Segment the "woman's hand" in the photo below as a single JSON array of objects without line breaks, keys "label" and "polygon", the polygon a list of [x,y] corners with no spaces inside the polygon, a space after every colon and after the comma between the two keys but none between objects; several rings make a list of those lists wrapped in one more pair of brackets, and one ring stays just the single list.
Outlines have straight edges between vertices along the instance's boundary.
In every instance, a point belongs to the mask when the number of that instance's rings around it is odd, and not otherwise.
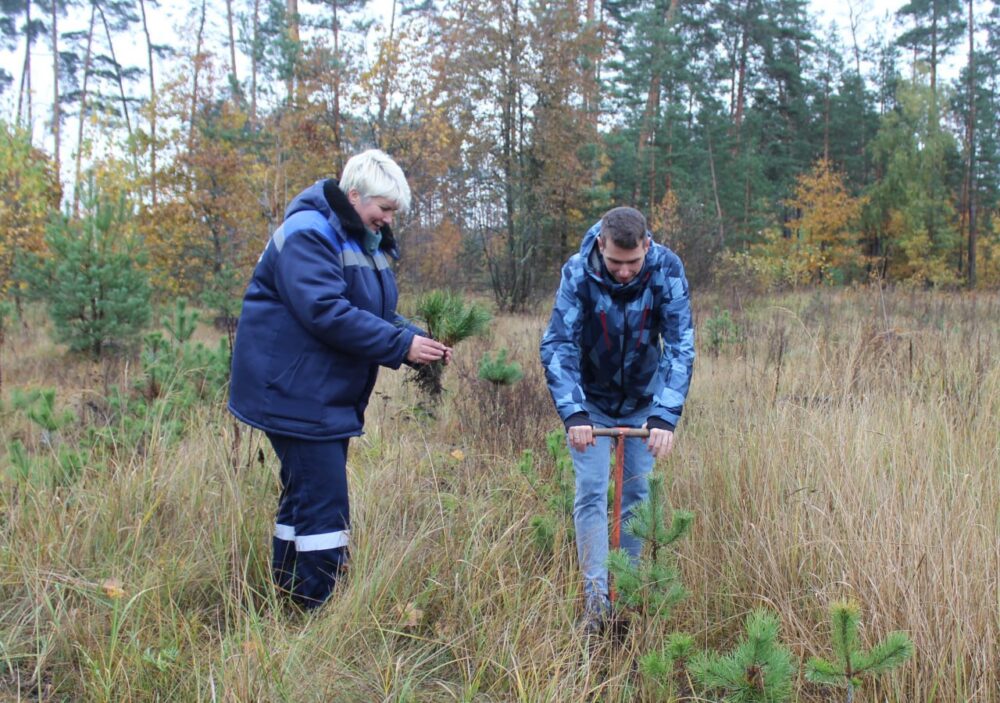
[{"label": "woman's hand", "polygon": [[415,334],[411,343],[406,359],[412,363],[419,364],[425,364],[444,359],[445,363],[451,360],[452,349],[432,339]]}]

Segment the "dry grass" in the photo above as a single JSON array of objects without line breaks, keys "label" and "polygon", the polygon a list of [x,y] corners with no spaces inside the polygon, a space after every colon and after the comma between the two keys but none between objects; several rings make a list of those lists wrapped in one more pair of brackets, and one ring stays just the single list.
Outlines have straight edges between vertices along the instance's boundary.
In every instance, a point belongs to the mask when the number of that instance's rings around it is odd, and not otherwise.
[{"label": "dry grass", "polygon": [[[823,291],[732,307],[743,341],[700,357],[675,456],[662,464],[670,505],[697,513],[693,534],[679,549],[688,596],[670,623],[639,622],[625,643],[588,650],[572,630],[579,596],[574,550],[564,522],[550,551],[535,546],[530,522],[547,507],[514,465],[523,448],[544,456],[544,434],[558,425],[536,360],[542,317],[498,319],[490,339],[465,343],[445,377],[445,400],[428,418],[402,374],[384,373],[368,411],[367,436],[353,442],[349,462],[355,537],[350,574],[326,608],[309,617],[287,613],[268,585],[269,536],[276,493],[276,461],[260,433],[240,435],[238,471],[232,469],[233,426],[218,403],[196,410],[181,441],[152,440],[143,451],[121,450],[94,456],[74,484],[53,488],[3,477],[0,507],[0,700],[175,701],[655,701],[635,673],[635,659],[677,628],[694,633],[700,646],[728,647],[750,607],[767,604],[781,616],[783,637],[799,657],[829,653],[824,608],[834,598],[851,595],[863,604],[863,637],[869,645],[891,629],[905,629],[916,643],[916,656],[901,671],[863,689],[858,701],[1000,701],[1000,363],[1000,298]],[[3,352],[4,388],[57,385],[61,403],[80,411],[87,399],[136,369],[66,360],[34,326],[11,335]],[[497,393],[475,377],[481,351],[502,346],[523,365],[527,376],[517,387]],[[0,452],[16,436],[38,454],[45,446],[24,416],[5,405],[0,418]],[[726,300],[700,297],[699,326]],[[799,700],[831,700],[818,690],[802,685]]]}]

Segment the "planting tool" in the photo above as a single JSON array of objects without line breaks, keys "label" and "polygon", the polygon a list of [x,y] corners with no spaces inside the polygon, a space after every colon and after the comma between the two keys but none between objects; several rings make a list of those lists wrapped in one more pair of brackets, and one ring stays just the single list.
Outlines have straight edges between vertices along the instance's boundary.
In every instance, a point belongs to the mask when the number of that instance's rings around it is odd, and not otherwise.
[{"label": "planting tool", "polygon": [[[611,537],[611,549],[620,549],[621,525],[622,491],[624,464],[624,438],[629,437],[636,437],[645,438],[649,436],[649,430],[645,428],[637,428],[621,427],[611,428],[593,427],[593,436],[607,436],[616,438],[616,458],[613,475],[615,488],[614,495],[613,518]],[[609,599],[613,605],[616,598],[615,586],[609,585]]]}]

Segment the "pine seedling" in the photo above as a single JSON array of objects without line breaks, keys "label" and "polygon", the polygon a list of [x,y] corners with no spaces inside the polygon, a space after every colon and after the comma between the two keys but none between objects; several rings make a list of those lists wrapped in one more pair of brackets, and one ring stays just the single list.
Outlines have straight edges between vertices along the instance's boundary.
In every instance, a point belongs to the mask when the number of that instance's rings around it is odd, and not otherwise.
[{"label": "pine seedling", "polygon": [[187,299],[177,298],[172,315],[161,317],[161,323],[171,336],[176,345],[183,345],[190,340],[194,333],[199,319],[199,312],[187,309]]},{"label": "pine seedling", "polygon": [[496,357],[492,357],[489,352],[485,353],[479,362],[479,378],[492,384],[497,387],[504,386],[512,386],[523,378],[522,366],[516,361],[507,362],[508,350],[504,348],[497,352]]},{"label": "pine seedling", "polygon": [[546,440],[549,453],[555,464],[555,477],[542,476],[535,466],[534,452],[530,449],[524,450],[517,464],[518,471],[528,482],[540,501],[544,502],[547,510],[541,514],[534,516],[530,522],[533,543],[543,553],[551,553],[554,546],[559,523],[572,513],[574,488],[572,482],[571,464],[565,444],[564,434],[557,430],[548,434]]},{"label": "pine seedling", "polygon": [[55,388],[44,388],[25,393],[16,389],[13,395],[13,408],[24,410],[27,417],[42,429],[45,443],[53,443],[53,436],[77,419],[74,413],[67,408],[60,413],[55,410]]},{"label": "pine seedling", "polygon": [[686,511],[675,511],[668,527],[662,508],[663,477],[654,475],[649,478],[649,496],[633,510],[633,517],[623,526],[627,533],[645,541],[645,553],[636,564],[625,550],[615,550],[608,556],[608,570],[613,575],[618,599],[621,603],[653,613],[664,619],[668,618],[673,608],[687,594],[680,581],[680,574],[675,564],[675,557],[666,548],[677,542],[689,532],[693,519],[693,513]]},{"label": "pine seedling", "polygon": [[707,689],[723,692],[723,700],[730,703],[779,703],[790,698],[792,691],[792,678],[796,670],[792,655],[778,640],[779,620],[774,614],[762,609],[757,609],[747,616],[745,627],[745,637],[730,654],[703,653],[692,658],[689,668],[695,680]]},{"label": "pine seedling", "polygon": [[32,284],[36,294],[45,301],[53,324],[53,334],[56,341],[67,344],[72,351],[88,352],[94,357],[135,345],[151,316],[149,280],[144,269],[145,257],[141,241],[135,234],[135,219],[129,204],[122,198],[115,202],[99,192],[92,181],[83,196],[84,212],[79,219],[60,216],[52,221],[46,238],[51,256],[39,262]]},{"label": "pine seedling", "polygon": [[841,600],[830,604],[831,631],[835,662],[814,656],[806,663],[806,679],[818,684],[833,687],[846,688],[846,703],[853,703],[855,690],[861,683],[861,677],[875,675],[889,671],[899,666],[912,656],[914,649],[912,641],[905,633],[898,631],[890,632],[884,640],[866,652],[861,651],[858,642],[858,628],[860,617],[860,605],[854,600]]},{"label": "pine seedling", "polygon": [[[486,332],[492,316],[487,309],[476,303],[466,304],[460,295],[448,291],[434,290],[422,296],[417,301],[416,314],[426,324],[429,335],[436,340],[450,347],[470,337],[480,335]],[[443,391],[442,379],[444,368],[443,362],[439,361],[419,366],[412,377],[417,386],[433,404],[438,402]]]},{"label": "pine seedling", "polygon": [[12,474],[15,479],[20,482],[27,483],[30,479],[32,472],[32,462],[23,443],[18,439],[14,439],[8,446],[8,454],[7,459],[12,470]]},{"label": "pine seedling", "polygon": [[546,435],[546,446],[554,464],[555,470],[553,480],[554,489],[551,494],[548,502],[558,515],[571,516],[573,512],[575,488],[575,482],[574,469],[567,444],[565,430],[553,430]]},{"label": "pine seedling", "polygon": [[652,690],[655,700],[673,700],[676,689],[675,682],[683,676],[687,660],[691,657],[694,651],[694,638],[686,633],[674,633],[669,635],[662,649],[643,655],[639,660],[639,670],[643,679]]}]

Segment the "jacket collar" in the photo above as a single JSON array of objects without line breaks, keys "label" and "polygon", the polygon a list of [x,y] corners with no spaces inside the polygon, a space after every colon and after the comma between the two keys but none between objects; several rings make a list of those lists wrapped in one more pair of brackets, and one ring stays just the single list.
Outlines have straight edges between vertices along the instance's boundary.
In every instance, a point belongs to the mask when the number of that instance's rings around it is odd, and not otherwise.
[{"label": "jacket collar", "polygon": [[[365,241],[365,228],[360,218],[336,179],[330,178],[323,182],[323,194],[331,209],[338,219],[346,234],[363,245]],[[380,230],[382,238],[379,248],[394,258],[398,258],[398,251],[397,244],[391,229],[388,225],[383,225]]]}]

